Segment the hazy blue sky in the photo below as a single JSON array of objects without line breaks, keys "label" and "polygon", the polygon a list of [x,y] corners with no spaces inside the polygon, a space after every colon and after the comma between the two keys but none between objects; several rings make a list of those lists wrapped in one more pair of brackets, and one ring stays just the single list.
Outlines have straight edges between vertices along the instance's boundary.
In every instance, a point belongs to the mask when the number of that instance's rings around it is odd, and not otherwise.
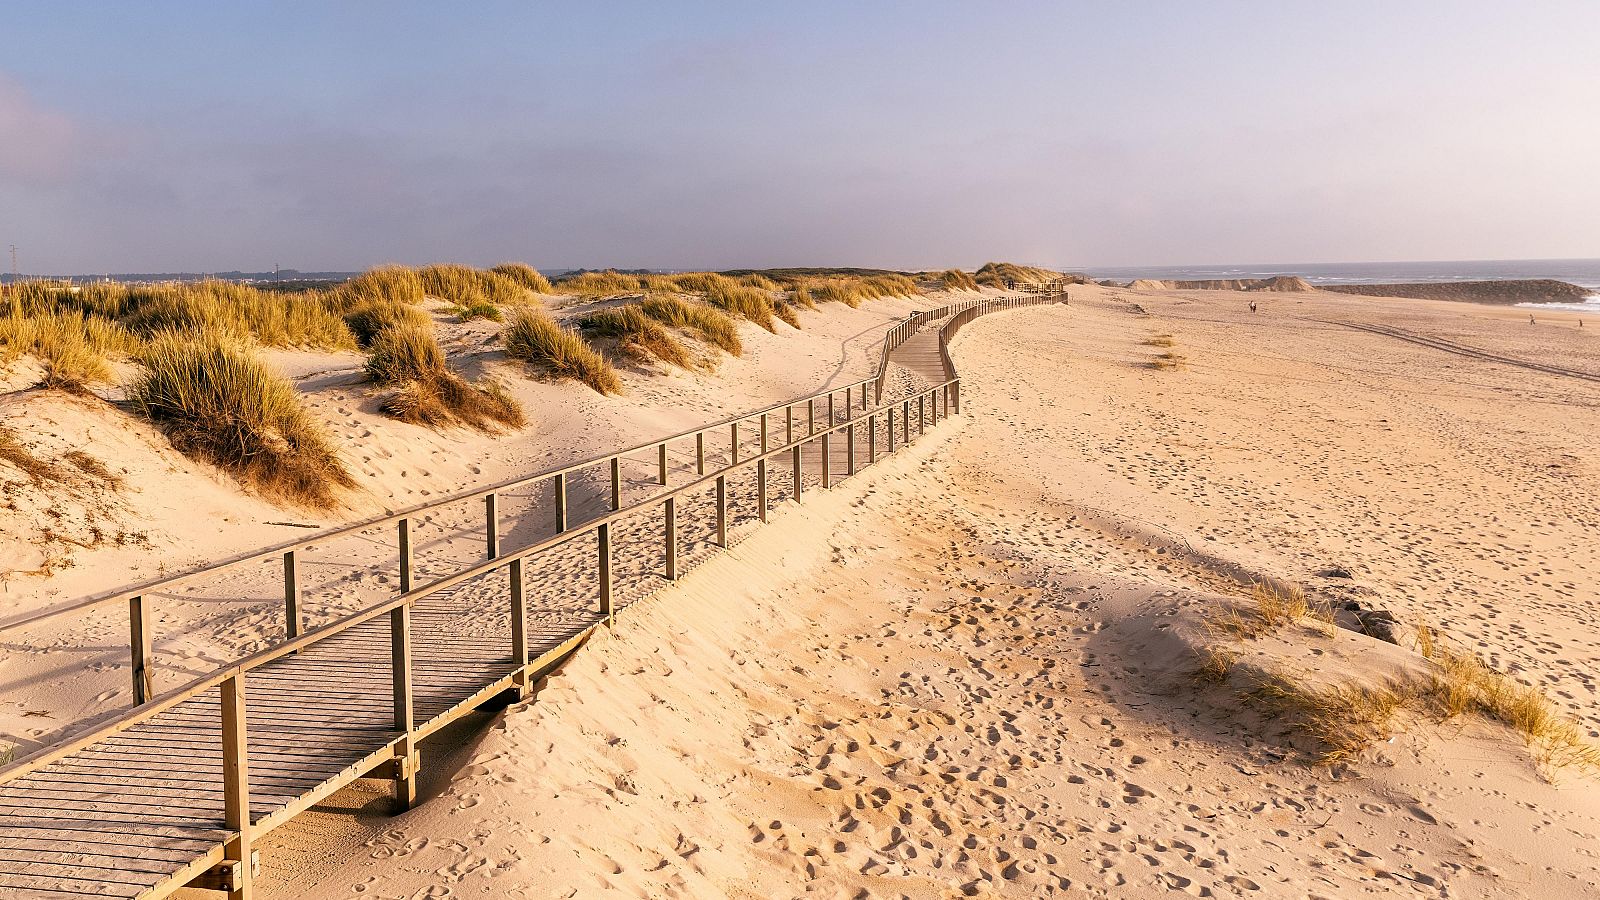
[{"label": "hazy blue sky", "polygon": [[1181,3],[278,3],[0,3],[0,246],[19,244],[25,272],[358,268],[384,262],[525,260],[542,266],[717,267],[822,264],[922,267],[978,264],[992,257],[1062,265],[1600,256],[1600,2]]}]

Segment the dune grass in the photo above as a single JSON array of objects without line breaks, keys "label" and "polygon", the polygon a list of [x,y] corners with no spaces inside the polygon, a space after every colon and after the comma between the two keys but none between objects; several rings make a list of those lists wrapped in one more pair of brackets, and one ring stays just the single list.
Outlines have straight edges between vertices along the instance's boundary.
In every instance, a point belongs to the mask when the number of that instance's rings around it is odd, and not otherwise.
[{"label": "dune grass", "polygon": [[670,293],[651,293],[640,305],[641,310],[650,317],[666,325],[695,333],[701,340],[735,356],[742,355],[742,346],[735,321],[722,310],[706,303],[692,302]]},{"label": "dune grass", "polygon": [[315,294],[271,294],[249,286],[218,281],[209,281],[194,285],[185,285],[149,294],[123,320],[130,330],[143,336],[163,331],[224,331],[241,337],[248,336],[268,346],[328,349],[355,349],[355,337],[325,299]]},{"label": "dune grass", "polygon": [[501,307],[521,303],[530,298],[530,290],[512,278],[493,271],[480,270],[457,264],[439,264],[425,267],[418,272],[426,294],[449,302],[451,311],[466,321],[480,318],[500,321],[502,317]]},{"label": "dune grass", "polygon": [[739,278],[739,283],[745,286],[771,292],[779,291],[783,286],[761,273],[753,273]]},{"label": "dune grass", "polygon": [[1174,352],[1169,351],[1157,355],[1152,359],[1150,366],[1155,369],[1169,371],[1183,369],[1187,363],[1187,357]]},{"label": "dune grass", "polygon": [[145,368],[129,387],[129,398],[137,410],[160,427],[180,452],[230,472],[235,478],[272,498],[315,508],[333,507],[339,490],[355,485],[322,427],[308,414],[291,382],[274,372],[234,335],[212,330],[185,334],[168,331],[155,333],[140,355]]},{"label": "dune grass", "polygon": [[550,281],[539,271],[524,263],[503,263],[493,267],[489,271],[509,279],[528,291],[537,294],[551,294],[553,290]]},{"label": "dune grass", "polygon": [[638,303],[597,310],[579,320],[580,329],[589,334],[615,339],[622,354],[637,361],[647,361],[653,359],[682,368],[695,368],[694,360],[687,350],[661,322],[646,313]]},{"label": "dune grass", "polygon": [[540,368],[557,377],[578,379],[602,394],[619,394],[622,387],[620,378],[604,356],[587,344],[579,334],[562,328],[546,314],[532,309],[523,308],[516,311],[510,323],[501,334],[508,355]]},{"label": "dune grass", "polygon": [[978,291],[980,286],[972,274],[958,269],[949,269],[937,274],[935,278],[944,288],[954,291]]},{"label": "dune grass", "polygon": [[60,311],[27,316],[12,315],[0,319],[0,362],[9,363],[25,353],[35,356],[46,371],[40,386],[82,393],[89,385],[111,381],[113,373],[110,362],[117,357],[133,352],[139,344],[139,340],[111,320],[74,311]]},{"label": "dune grass", "polygon": [[1059,277],[1060,273],[1045,269],[1003,262],[988,262],[974,273],[974,280],[981,285],[1000,288],[1011,288],[1018,284],[1048,281]]},{"label": "dune grass", "polygon": [[745,319],[771,332],[776,332],[774,306],[770,295],[762,290],[738,285],[728,286],[715,282],[705,296],[708,302],[732,315]]},{"label": "dune grass", "polygon": [[708,293],[714,290],[728,290],[741,287],[738,281],[718,273],[710,272],[680,273],[671,277],[676,290],[699,293]]},{"label": "dune grass", "polygon": [[1246,696],[1254,703],[1280,717],[1288,719],[1296,730],[1312,738],[1319,746],[1318,762],[1332,764],[1349,760],[1374,743],[1390,736],[1394,719],[1415,697],[1414,692],[1402,685],[1371,686],[1350,684],[1317,688],[1277,675],[1262,676]]},{"label": "dune grass", "polygon": [[403,304],[420,304],[426,295],[422,279],[417,271],[406,267],[389,265],[371,269],[340,285],[337,290],[346,305],[355,305],[363,300]]},{"label": "dune grass", "polygon": [[1280,588],[1264,582],[1257,582],[1253,585],[1251,600],[1255,606],[1248,611],[1236,606],[1232,607],[1208,620],[1208,628],[1237,637],[1250,639],[1294,625],[1306,626],[1326,634],[1332,634],[1335,627],[1333,608],[1327,603],[1309,600],[1299,586]]},{"label": "dune grass", "polygon": [[798,316],[797,308],[787,298],[781,297],[772,301],[773,311],[776,317],[795,329],[800,329],[802,326]]},{"label": "dune grass", "polygon": [[1175,342],[1173,338],[1170,334],[1158,334],[1146,339],[1142,343],[1146,346],[1169,348],[1174,346]]},{"label": "dune grass", "polygon": [[458,423],[482,430],[492,430],[493,426],[522,427],[526,420],[520,405],[495,383],[472,385],[448,367],[445,355],[430,325],[407,324],[390,327],[380,332],[371,344],[366,369],[373,381],[393,390],[382,402],[381,407],[385,413],[406,422],[435,427]]},{"label": "dune grass", "polygon": [[553,287],[554,293],[596,297],[604,297],[637,292],[642,289],[641,278],[612,271],[586,272],[558,280]]},{"label": "dune grass", "polygon": [[343,312],[344,321],[353,334],[358,345],[363,348],[369,347],[379,334],[390,328],[403,327],[419,328],[431,327],[432,319],[421,307],[391,300],[374,297],[357,300],[354,305]]},{"label": "dune grass", "polygon": [[808,287],[803,284],[796,284],[791,290],[788,299],[791,305],[801,309],[816,310],[816,304]]}]

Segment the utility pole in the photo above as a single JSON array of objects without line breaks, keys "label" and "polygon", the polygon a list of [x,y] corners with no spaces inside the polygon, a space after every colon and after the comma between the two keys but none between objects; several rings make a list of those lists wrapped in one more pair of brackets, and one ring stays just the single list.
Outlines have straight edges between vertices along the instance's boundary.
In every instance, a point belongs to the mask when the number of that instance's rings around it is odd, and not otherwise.
[{"label": "utility pole", "polygon": [[13,281],[20,280],[20,274],[17,262],[17,248],[15,244],[11,244],[10,249]]}]

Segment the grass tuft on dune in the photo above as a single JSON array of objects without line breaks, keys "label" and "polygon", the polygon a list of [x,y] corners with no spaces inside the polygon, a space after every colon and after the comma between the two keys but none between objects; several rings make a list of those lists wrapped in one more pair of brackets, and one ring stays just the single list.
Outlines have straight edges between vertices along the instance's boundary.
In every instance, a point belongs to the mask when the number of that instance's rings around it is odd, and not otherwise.
[{"label": "grass tuft on dune", "polygon": [[657,360],[681,368],[694,368],[694,361],[685,347],[658,321],[643,310],[639,304],[628,304],[599,310],[582,318],[579,323],[581,329],[590,334],[615,339],[622,354],[637,361]]},{"label": "grass tuft on dune", "polygon": [[141,354],[144,369],[129,388],[129,398],[139,412],[157,424],[180,452],[220,468],[269,497],[315,508],[334,506],[339,489],[355,485],[324,430],[309,414],[291,383],[271,369],[236,337],[213,330],[196,334],[164,331],[155,334]]},{"label": "grass tuft on dune", "polygon": [[604,356],[587,344],[578,333],[564,329],[546,314],[535,310],[524,308],[518,310],[502,334],[507,355],[535,366],[559,378],[572,378],[583,382],[602,394],[620,394],[622,387],[620,378]]},{"label": "grass tuft on dune", "polygon": [[441,426],[459,423],[481,430],[489,430],[496,425],[518,428],[525,424],[525,416],[519,404],[492,381],[484,386],[472,385],[448,367],[445,355],[430,326],[404,325],[383,330],[372,343],[366,369],[373,381],[393,390],[382,402],[382,411],[400,420],[420,425]]},{"label": "grass tuft on dune", "polygon": [[724,311],[705,303],[688,301],[674,294],[649,294],[640,306],[644,313],[668,326],[694,332],[704,341],[734,356],[742,355],[742,346],[735,321]]},{"label": "grass tuft on dune", "polygon": [[771,297],[767,292],[758,289],[735,284],[731,286],[720,283],[713,283],[706,296],[708,302],[732,315],[745,319],[771,332],[776,332],[774,308]]},{"label": "grass tuft on dune", "polygon": [[539,271],[524,263],[503,263],[493,267],[489,271],[509,279],[530,292],[538,294],[551,294],[553,290],[550,281]]}]

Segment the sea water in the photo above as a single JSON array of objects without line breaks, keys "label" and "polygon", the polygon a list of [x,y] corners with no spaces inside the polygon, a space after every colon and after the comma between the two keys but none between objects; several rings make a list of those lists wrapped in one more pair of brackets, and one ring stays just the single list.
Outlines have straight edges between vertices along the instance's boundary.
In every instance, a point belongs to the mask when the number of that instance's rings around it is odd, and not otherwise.
[{"label": "sea water", "polygon": [[1518,306],[1600,312],[1600,259],[1547,259],[1543,260],[1494,260],[1242,265],[1219,265],[1140,267],[1090,267],[1086,269],[1067,267],[1068,271],[1084,271],[1097,280],[1133,281],[1140,278],[1182,280],[1249,279],[1298,274],[1312,284],[1343,283],[1367,284],[1542,279],[1558,280],[1593,289],[1593,293],[1583,302],[1525,303]]}]

